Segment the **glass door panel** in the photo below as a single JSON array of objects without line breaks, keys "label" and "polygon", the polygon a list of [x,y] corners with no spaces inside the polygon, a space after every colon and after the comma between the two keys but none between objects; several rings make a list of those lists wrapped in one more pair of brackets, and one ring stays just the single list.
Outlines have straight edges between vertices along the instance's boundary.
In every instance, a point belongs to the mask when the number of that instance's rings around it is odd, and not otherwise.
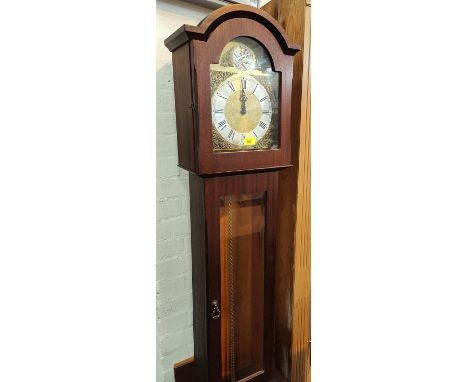
[{"label": "glass door panel", "polygon": [[263,373],[264,335],[264,308],[265,212],[266,202],[265,193],[256,193],[221,197],[220,216],[220,254],[221,288],[221,345],[222,377],[223,381],[246,381]]}]

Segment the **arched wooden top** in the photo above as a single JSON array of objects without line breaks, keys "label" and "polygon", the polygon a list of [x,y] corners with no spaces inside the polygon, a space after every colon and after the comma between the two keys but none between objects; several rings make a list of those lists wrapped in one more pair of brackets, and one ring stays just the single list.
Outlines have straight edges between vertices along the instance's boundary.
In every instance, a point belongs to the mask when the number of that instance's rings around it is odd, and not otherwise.
[{"label": "arched wooden top", "polygon": [[172,52],[189,40],[199,40],[206,41],[212,31],[224,21],[234,18],[247,18],[258,22],[268,28],[278,41],[282,49],[284,54],[293,55],[300,50],[300,46],[291,42],[279,22],[270,15],[264,11],[250,6],[242,5],[233,5],[220,8],[209,15],[197,26],[188,25],[186,24],[181,27],[165,40],[166,47]]}]

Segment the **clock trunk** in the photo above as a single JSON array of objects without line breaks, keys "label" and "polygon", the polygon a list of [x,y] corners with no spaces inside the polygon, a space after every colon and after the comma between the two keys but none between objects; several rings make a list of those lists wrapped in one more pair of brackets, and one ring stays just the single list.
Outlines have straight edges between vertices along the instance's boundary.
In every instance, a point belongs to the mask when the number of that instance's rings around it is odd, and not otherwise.
[{"label": "clock trunk", "polygon": [[190,174],[192,232],[194,314],[195,360],[198,381],[265,381],[280,380],[274,365],[274,277],[277,188],[278,172],[265,172],[254,174],[248,174],[209,178]]}]

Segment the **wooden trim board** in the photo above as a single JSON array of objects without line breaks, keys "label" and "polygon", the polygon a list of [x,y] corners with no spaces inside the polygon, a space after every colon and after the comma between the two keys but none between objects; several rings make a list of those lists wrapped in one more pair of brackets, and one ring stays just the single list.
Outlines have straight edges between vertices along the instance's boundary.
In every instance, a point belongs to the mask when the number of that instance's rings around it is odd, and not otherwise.
[{"label": "wooden trim board", "polygon": [[279,180],[279,220],[278,251],[276,273],[276,304],[278,308],[275,314],[277,329],[276,334],[277,356],[276,361],[283,374],[290,382],[306,382],[310,380],[310,250],[310,213],[311,209],[310,198],[310,72],[310,33],[311,17],[310,0],[273,0],[262,8],[279,21],[292,41],[303,48],[294,58],[293,82],[292,121],[291,137],[292,141],[292,168],[282,171]]}]

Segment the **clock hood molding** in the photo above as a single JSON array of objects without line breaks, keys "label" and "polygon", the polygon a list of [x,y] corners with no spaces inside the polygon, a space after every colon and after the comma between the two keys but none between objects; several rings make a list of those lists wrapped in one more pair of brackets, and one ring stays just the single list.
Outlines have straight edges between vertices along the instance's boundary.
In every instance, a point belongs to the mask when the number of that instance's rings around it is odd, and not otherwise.
[{"label": "clock hood molding", "polygon": [[233,5],[220,8],[213,12],[208,16],[197,26],[184,24],[164,41],[166,47],[172,52],[185,43],[190,40],[196,40],[207,41],[211,33],[224,21],[234,18],[246,18],[254,20],[267,27],[274,35],[278,41],[282,49],[284,54],[293,55],[300,50],[300,46],[290,41],[281,25],[270,15],[264,11],[250,6],[242,5]]}]

